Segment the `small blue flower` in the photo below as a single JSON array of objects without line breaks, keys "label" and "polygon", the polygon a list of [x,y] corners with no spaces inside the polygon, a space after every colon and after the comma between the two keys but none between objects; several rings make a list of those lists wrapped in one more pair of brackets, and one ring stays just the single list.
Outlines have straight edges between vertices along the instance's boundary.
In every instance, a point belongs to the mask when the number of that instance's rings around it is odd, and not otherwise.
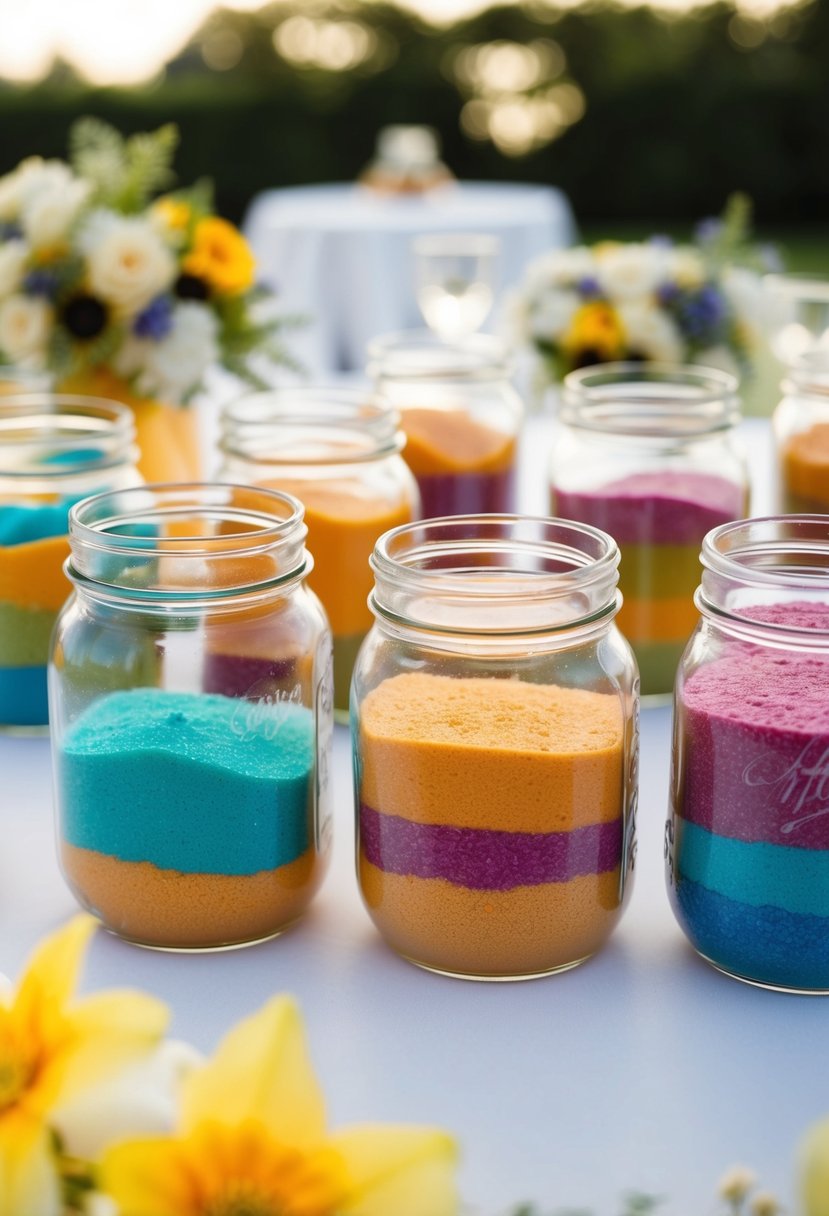
[{"label": "small blue flower", "polygon": [[158,296],[135,318],[133,325],[133,331],[137,337],[160,341],[169,334],[172,324],[172,302],[169,296]]},{"label": "small blue flower", "polygon": [[23,233],[22,229],[17,223],[5,221],[0,223],[0,241],[8,241],[23,238]]},{"label": "small blue flower", "polygon": [[576,284],[577,290],[584,298],[591,299],[597,298],[602,296],[602,289],[597,279],[593,276],[583,276]]},{"label": "small blue flower", "polygon": [[662,307],[669,308],[675,304],[681,293],[678,284],[672,281],[664,281],[657,289],[656,293],[658,301]]},{"label": "small blue flower", "polygon": [[651,236],[648,243],[652,247],[659,249],[669,249],[673,248],[674,244],[673,238],[666,234],[658,233]]},{"label": "small blue flower", "polygon": [[49,299],[54,299],[58,293],[59,281],[57,274],[52,270],[40,268],[30,271],[23,280],[23,289],[26,294],[33,296],[40,296]]},{"label": "small blue flower", "polygon": [[722,234],[724,226],[722,219],[715,217],[709,217],[702,220],[696,227],[694,231],[694,235],[695,239],[698,243],[703,245],[715,242]]}]

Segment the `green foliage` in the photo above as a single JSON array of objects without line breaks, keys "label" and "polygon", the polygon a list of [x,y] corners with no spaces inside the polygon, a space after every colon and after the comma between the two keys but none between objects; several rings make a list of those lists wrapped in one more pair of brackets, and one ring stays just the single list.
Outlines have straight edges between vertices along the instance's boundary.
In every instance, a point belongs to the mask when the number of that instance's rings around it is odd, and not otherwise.
[{"label": "green foliage", "polygon": [[175,124],[168,123],[153,132],[140,132],[125,140],[116,128],[97,118],[85,116],[73,124],[69,134],[70,162],[75,172],[94,184],[96,203],[127,214],[141,212],[155,194],[170,187],[175,179],[171,164],[180,138]]}]

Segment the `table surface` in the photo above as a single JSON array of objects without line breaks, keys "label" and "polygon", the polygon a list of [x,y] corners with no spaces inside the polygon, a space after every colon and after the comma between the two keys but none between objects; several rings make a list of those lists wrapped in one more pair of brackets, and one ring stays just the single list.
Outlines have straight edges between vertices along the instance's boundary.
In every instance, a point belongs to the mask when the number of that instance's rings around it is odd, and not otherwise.
[{"label": "table surface", "polygon": [[[173,1033],[208,1051],[233,1022],[279,991],[294,992],[303,1006],[333,1125],[366,1120],[433,1122],[453,1130],[463,1143],[462,1187],[470,1204],[491,1216],[524,1197],[555,1207],[591,1206],[608,1213],[621,1193],[634,1188],[669,1197],[664,1210],[677,1216],[714,1211],[712,1193],[721,1171],[737,1160],[755,1165],[766,1186],[790,1197],[793,1148],[806,1125],[829,1111],[829,1066],[819,1049],[829,1008],[819,1000],[761,991],[722,977],[695,957],[674,921],[664,891],[662,853],[670,748],[670,710],[648,709],[642,712],[640,844],[634,895],[621,925],[604,952],[582,967],[557,977],[517,984],[476,984],[429,975],[396,958],[385,948],[360,904],[354,877],[349,742],[345,728],[336,728],[334,745],[335,845],[330,874],[308,917],[279,940],[230,953],[182,955],[140,950],[99,932],[91,949],[85,987],[138,985],[166,999],[174,1011]],[[66,919],[75,906],[57,871],[53,841],[48,741],[44,739],[0,738],[0,798],[6,840],[0,867],[0,969],[16,976],[36,939]],[[538,419],[531,427],[525,466],[525,508],[539,509],[544,494],[539,474],[548,427]],[[756,479],[766,487],[766,431],[757,423],[746,427]]]}]

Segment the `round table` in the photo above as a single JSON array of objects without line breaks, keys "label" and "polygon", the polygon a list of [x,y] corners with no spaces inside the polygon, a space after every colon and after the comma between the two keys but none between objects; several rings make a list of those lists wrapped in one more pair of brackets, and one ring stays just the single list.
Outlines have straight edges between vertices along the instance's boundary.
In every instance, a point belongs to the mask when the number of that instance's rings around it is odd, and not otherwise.
[{"label": "round table", "polygon": [[280,312],[304,317],[308,323],[288,336],[291,351],[312,375],[363,368],[367,343],[377,334],[424,325],[415,298],[411,240],[425,233],[492,233],[500,239],[496,297],[519,281],[528,262],[549,249],[572,244],[577,234],[570,205],[561,191],[537,185],[472,183],[453,183],[416,196],[387,196],[357,185],[325,185],[272,190],[254,198],[243,227],[257,259],[260,281],[278,291]]}]

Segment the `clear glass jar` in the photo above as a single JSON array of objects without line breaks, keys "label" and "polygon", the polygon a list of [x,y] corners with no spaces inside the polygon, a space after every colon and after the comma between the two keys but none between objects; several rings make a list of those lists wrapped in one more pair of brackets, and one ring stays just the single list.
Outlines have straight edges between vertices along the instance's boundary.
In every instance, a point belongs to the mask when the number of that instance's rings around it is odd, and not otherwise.
[{"label": "clear glass jar", "polygon": [[735,522],[712,531],[704,540],[702,584],[696,596],[701,619],[682,661],[676,687],[671,811],[667,826],[666,853],[670,897],[677,919],[696,950],[722,972],[762,986],[806,992],[829,992],[829,574],[829,516],[786,516]]},{"label": "clear glass jar", "polygon": [[71,506],[90,494],[138,484],[132,417],[122,405],[104,400],[49,394],[4,395],[0,390],[0,729],[44,728],[48,721],[46,672],[52,631],[58,612],[72,591],[62,569],[69,552],[68,517]]},{"label": "clear glass jar", "polygon": [[778,481],[778,503],[781,511],[787,513],[829,513],[829,349],[818,348],[801,355],[788,369],[782,387],[783,397],[773,416],[773,426],[777,455]]},{"label": "clear glass jar", "polygon": [[733,431],[740,418],[736,379],[724,373],[702,368],[633,364],[608,364],[572,373],[565,378],[560,419],[552,454],[551,511],[556,516],[582,521],[611,533],[621,549],[620,586],[624,600],[617,624],[632,645],[639,664],[642,696],[657,698],[671,694],[678,662],[697,619],[692,597],[698,581],[698,550],[709,529],[747,513],[748,485],[745,461]]},{"label": "clear glass jar", "polygon": [[308,546],[316,563],[309,583],[325,607],[333,635],[335,713],[347,721],[351,676],[357,652],[373,621],[367,602],[374,582],[368,560],[381,533],[419,517],[420,505],[417,486],[400,453],[406,440],[399,429],[399,415],[391,406],[358,390],[309,387],[248,395],[227,406],[222,414],[222,480],[261,485],[291,493],[304,504]]},{"label": "clear glass jar", "polygon": [[418,481],[424,519],[462,514],[510,512],[515,509],[517,446],[523,411],[521,400],[510,381],[512,369],[505,345],[496,337],[480,334],[452,343],[423,330],[381,336],[369,344],[369,372],[378,388],[399,411],[407,440],[405,459]]},{"label": "clear glass jar", "polygon": [[562,521],[515,516],[478,516],[413,524],[388,533],[379,541],[372,560],[376,583],[371,605],[377,619],[357,660],[352,697],[359,885],[368,912],[390,947],[421,967],[456,976],[489,980],[529,978],[571,968],[599,950],[617,923],[629,893],[635,848],[638,730],[636,665],[629,647],[616,628],[618,550],[611,538],[594,529]]},{"label": "clear glass jar", "polygon": [[50,701],[59,851],[63,874],[78,900],[114,932],[139,944],[180,950],[229,947],[275,936],[301,915],[321,880],[329,842],[329,754],[332,729],[330,634],[318,600],[303,583],[310,568],[300,502],[287,495],[239,485],[152,486],[88,499],[70,512],[71,557],[66,569],[76,591],[57,623],[50,673]]}]

